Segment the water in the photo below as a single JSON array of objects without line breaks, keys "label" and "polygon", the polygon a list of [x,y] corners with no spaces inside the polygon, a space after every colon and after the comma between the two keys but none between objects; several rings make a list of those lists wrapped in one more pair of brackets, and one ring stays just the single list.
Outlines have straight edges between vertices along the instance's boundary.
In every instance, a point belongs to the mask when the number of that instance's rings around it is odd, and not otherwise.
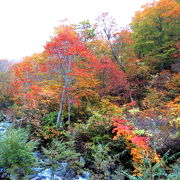
[{"label": "water", "polygon": [[[90,175],[88,172],[84,172],[82,176],[76,176],[75,178],[73,171],[69,168],[67,163],[65,162],[63,163],[59,163],[59,167],[55,170],[54,175],[54,180],[88,180]],[[38,158],[41,165],[37,168],[34,168],[35,174],[29,179],[32,180],[50,180],[51,178],[52,173],[52,169],[49,167],[44,167],[45,161],[49,161],[47,159],[43,159],[43,155],[39,152],[36,152],[35,155]],[[0,122],[0,135],[3,135],[12,124],[12,122],[8,122],[4,121],[2,122]],[[5,175],[6,174],[3,168],[1,169],[0,167],[0,174],[1,174],[3,171]],[[0,179],[4,178],[0,175]]]},{"label": "water", "polygon": [[[59,167],[55,169],[54,173],[53,171],[54,176],[54,180],[88,180],[90,175],[88,172],[84,172],[81,176],[76,176],[75,178],[74,172],[68,167],[68,163],[64,162],[58,163],[59,165]],[[50,180],[52,173],[52,169],[49,167],[43,167],[43,166],[48,159],[43,159],[43,158],[42,154],[38,152],[37,154],[36,152],[36,157],[39,157],[39,161],[41,162],[41,166],[40,166],[37,168],[32,169],[37,172],[31,179],[32,180]]]},{"label": "water", "polygon": [[5,133],[7,130],[12,124],[11,122],[0,122],[0,135]]},{"label": "water", "polygon": [[[67,176],[62,176],[64,175],[60,173],[61,171],[60,169],[59,171],[57,170],[54,174],[54,179],[57,180],[88,180],[90,175],[88,172],[84,172],[84,174],[82,176],[74,177],[69,174],[65,175]],[[48,168],[39,173],[35,175],[36,176],[31,179],[32,180],[50,180],[52,172],[51,168]]]},{"label": "water", "polygon": [[[45,170],[41,172],[36,175],[35,176],[35,177],[30,180],[49,180],[51,177],[52,171],[49,167],[48,169],[45,169]],[[57,180],[62,180],[62,178],[57,176],[58,175],[54,175],[54,179]]]}]

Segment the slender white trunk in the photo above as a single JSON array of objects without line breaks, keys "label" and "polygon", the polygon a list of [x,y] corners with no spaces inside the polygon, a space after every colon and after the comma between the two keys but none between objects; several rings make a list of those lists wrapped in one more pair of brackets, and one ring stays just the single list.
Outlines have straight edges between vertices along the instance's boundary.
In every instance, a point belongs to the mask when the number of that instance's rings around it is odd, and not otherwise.
[{"label": "slender white trunk", "polygon": [[68,124],[70,124],[70,119],[71,113],[70,115],[71,111],[71,102],[68,102]]},{"label": "slender white trunk", "polygon": [[58,128],[59,124],[61,118],[63,105],[65,92],[65,90],[64,88],[61,96],[61,102],[60,103],[58,115],[56,123],[56,128]]},{"label": "slender white trunk", "polygon": [[[63,114],[62,115],[63,104],[65,101],[65,95],[67,95],[67,90],[68,92],[67,88],[70,88],[71,82],[70,83],[71,79],[69,75],[70,70],[71,72],[72,61],[71,57],[65,57],[64,59],[64,63],[62,63],[62,71],[59,73],[62,75],[64,82],[64,86],[63,91],[61,96],[61,100],[60,102],[58,115],[56,123],[56,128],[58,128],[61,119]],[[70,112],[71,108],[70,99],[68,101],[68,121],[70,124]],[[63,118],[62,120],[62,126],[63,124]],[[59,55],[61,55],[60,53]]]}]

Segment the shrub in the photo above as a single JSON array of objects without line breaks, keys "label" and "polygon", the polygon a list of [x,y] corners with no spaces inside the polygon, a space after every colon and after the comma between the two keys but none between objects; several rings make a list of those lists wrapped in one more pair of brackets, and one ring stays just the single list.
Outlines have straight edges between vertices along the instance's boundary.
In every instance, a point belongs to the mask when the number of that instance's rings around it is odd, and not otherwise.
[{"label": "shrub", "polygon": [[4,120],[2,111],[0,111],[0,122]]},{"label": "shrub", "polygon": [[109,149],[108,144],[106,145],[100,144],[96,144],[98,145],[92,145],[91,149],[92,151],[91,150],[94,165],[95,169],[95,172],[93,172],[94,178],[97,179],[105,179],[109,177],[110,175],[110,165],[113,165],[114,163],[112,157],[109,155],[108,154]]},{"label": "shrub", "polygon": [[145,156],[153,162],[157,162],[159,161],[159,157],[149,146],[149,142],[148,144],[149,137],[138,136],[134,130],[134,126],[132,126],[130,122],[126,120],[117,118],[115,118],[113,119],[114,123],[114,128],[112,132],[116,134],[113,139],[116,140],[120,137],[123,137],[126,143],[127,147],[130,151],[130,153],[132,156],[133,166],[134,168],[133,175],[140,175],[142,170],[142,164],[143,164],[142,160]]},{"label": "shrub", "polygon": [[54,139],[48,148],[43,148],[43,152],[47,158],[48,160],[46,163],[46,165],[50,166],[52,170],[52,174],[51,176],[53,177],[56,170],[60,165],[61,167],[61,163],[66,162],[71,169],[75,171],[74,172],[78,174],[81,173],[82,167],[83,167],[83,163],[80,162],[80,154],[75,151],[72,146],[73,144],[74,143],[70,141],[68,142],[64,142],[56,140],[55,141]]},{"label": "shrub", "polygon": [[152,164],[150,160],[145,158],[144,160],[143,158],[143,165],[142,172],[141,176],[137,175],[138,176],[134,176],[130,175],[128,171],[125,171],[117,172],[117,175],[123,174],[131,180],[166,180],[177,180],[180,178],[179,169],[179,163],[180,159],[177,160],[176,163],[171,166],[169,166],[167,165],[167,161],[170,161],[168,160],[174,157],[168,155],[169,153],[167,152],[164,156],[158,163]]},{"label": "shrub", "polygon": [[[110,121],[109,120],[98,112],[93,112],[93,114],[91,118],[87,121],[87,124],[76,124],[72,131],[74,142],[75,140],[75,147],[77,152],[81,153],[83,157],[85,160],[85,166],[92,175],[94,179],[101,179],[108,178],[113,176],[115,170],[125,168],[130,168],[132,169],[131,157],[130,153],[126,148],[125,140],[121,138],[117,140],[112,140],[113,137],[111,125],[106,123],[106,122]],[[127,159],[124,162],[123,159]],[[101,123],[98,122],[103,122]]]},{"label": "shrub", "polygon": [[6,133],[0,136],[0,145],[1,143],[0,150],[0,168],[5,168],[12,180],[13,179],[19,179],[24,176],[27,175],[32,172],[32,168],[36,165],[36,159],[34,155],[33,151],[36,145],[36,142],[29,141],[28,133],[25,130],[21,129],[17,129],[11,128],[6,131]]}]

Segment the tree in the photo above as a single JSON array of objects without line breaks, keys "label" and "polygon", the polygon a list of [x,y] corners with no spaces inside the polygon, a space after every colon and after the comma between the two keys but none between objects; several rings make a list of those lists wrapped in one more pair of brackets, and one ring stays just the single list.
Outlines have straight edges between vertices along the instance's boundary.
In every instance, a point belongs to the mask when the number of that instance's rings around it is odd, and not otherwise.
[{"label": "tree", "polygon": [[179,2],[172,0],[161,0],[159,1],[145,5],[142,10],[143,11],[138,11],[133,19],[131,26],[133,33],[134,46],[137,57],[142,59],[149,66],[156,72],[162,71],[164,69],[170,69],[171,65],[178,59],[172,56],[178,52],[177,44],[179,39],[179,30],[180,32],[179,23],[179,17],[180,15],[178,10],[179,8]]},{"label": "tree", "polygon": [[33,61],[31,57],[26,57],[22,62],[18,63],[13,66],[13,86],[15,90],[14,93],[14,100],[15,100],[21,104],[25,105],[26,107],[31,106],[33,106],[34,105],[28,102],[30,99],[31,103],[33,99],[31,95],[29,94],[28,94],[31,87],[35,85],[36,79],[37,81],[34,71],[35,73],[35,61]]},{"label": "tree", "polygon": [[126,75],[123,71],[119,70],[118,66],[108,58],[107,57],[103,57],[105,58],[100,62],[100,68],[98,73],[98,77],[100,80],[100,86],[99,91],[102,97],[103,96],[108,95],[125,97],[125,99],[130,97],[129,86]]},{"label": "tree", "polygon": [[108,13],[106,12],[107,13],[102,13],[97,19],[97,30],[98,28],[103,32],[102,34],[105,38],[107,41],[110,48],[111,54],[114,61],[115,62],[120,66],[122,66],[122,63],[117,54],[115,46],[113,44],[114,35],[117,31],[117,26],[115,22],[114,18],[110,17]]},{"label": "tree", "polygon": [[72,25],[76,28],[74,29],[79,33],[79,37],[80,36],[82,41],[87,43],[93,39],[96,35],[95,32],[95,28],[90,24],[89,20],[84,20],[86,21],[82,21],[78,24],[76,25]]},{"label": "tree", "polygon": [[12,88],[11,84],[12,80],[12,63],[7,60],[2,59],[1,61],[0,59],[0,108],[5,107],[6,107],[12,104]]},{"label": "tree", "polygon": [[1,143],[0,150],[0,168],[5,168],[6,170],[10,175],[10,179],[21,179],[22,176],[28,175],[33,172],[33,167],[35,167],[37,160],[34,155],[33,149],[34,150],[36,146],[36,142],[30,141],[29,140],[29,136],[28,132],[22,129],[19,129],[9,128],[6,133],[0,136],[0,145]]},{"label": "tree", "polygon": [[123,69],[127,75],[128,76],[135,76],[136,73],[137,75],[137,63],[139,60],[136,56],[133,48],[133,44],[134,42],[132,38],[132,32],[127,28],[125,28],[115,34],[114,35],[114,39],[113,43],[116,50],[118,56],[121,62]]},{"label": "tree", "polygon": [[[51,176],[51,180],[54,180],[54,172],[57,171],[57,167],[64,166],[58,162],[64,162],[68,163],[67,166],[67,172],[68,174],[70,168],[76,172],[74,173],[78,173],[82,171],[83,163],[79,161],[80,157],[80,154],[76,152],[73,148],[73,141],[65,142],[59,141],[55,139],[56,140],[53,140],[51,144],[47,149],[45,148],[42,149],[45,156],[48,160],[45,164],[50,166],[52,170]],[[66,178],[65,176],[63,179]],[[65,175],[66,177],[66,174]]]},{"label": "tree", "polygon": [[67,102],[68,106],[68,120],[70,123],[70,115],[71,105],[74,99],[73,98],[73,87],[77,89],[76,85],[79,83],[78,78],[82,76],[83,76],[85,80],[87,77],[91,77],[93,79],[95,67],[96,67],[97,60],[81,41],[81,39],[78,35],[73,29],[72,27],[68,26],[60,26],[57,30],[57,34],[51,41],[47,43],[45,48],[46,50],[49,54],[49,60],[48,65],[52,71],[56,72],[56,73],[62,77],[63,85],[60,102],[59,105],[59,111],[57,119],[56,126],[57,128],[59,125],[60,120],[62,117],[63,103]]}]

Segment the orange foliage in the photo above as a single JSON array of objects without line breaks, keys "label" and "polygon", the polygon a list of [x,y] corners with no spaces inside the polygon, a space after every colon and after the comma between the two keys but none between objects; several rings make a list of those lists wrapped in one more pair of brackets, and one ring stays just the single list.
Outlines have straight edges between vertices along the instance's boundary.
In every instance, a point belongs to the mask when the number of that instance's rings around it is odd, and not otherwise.
[{"label": "orange foliage", "polygon": [[[120,137],[123,137],[125,140],[127,147],[130,151],[130,153],[132,156],[133,164],[134,168],[133,175],[141,175],[141,167],[143,158],[148,158],[156,162],[159,160],[158,155],[149,147],[148,142],[149,137],[144,137],[137,135],[134,131],[133,132],[134,128],[127,120],[116,118],[114,118],[113,121],[114,122],[113,126],[115,127],[112,132],[115,133],[116,131],[116,134],[113,139],[116,140]],[[153,156],[155,157],[152,157]]]},{"label": "orange foliage", "polygon": [[81,39],[71,26],[60,26],[57,30],[57,34],[51,41],[47,43],[45,48],[48,53],[50,57],[50,61],[48,63],[52,70],[55,70],[55,73],[60,75],[63,80],[63,87],[66,92],[67,99],[72,102],[79,104],[82,98],[85,98],[87,101],[91,97],[97,94],[94,90],[98,84],[98,80],[94,77],[99,67],[98,60],[92,53],[85,45],[81,40]]},{"label": "orange foliage", "polygon": [[135,106],[137,104],[136,101],[131,101],[131,102],[126,104],[126,106]]},{"label": "orange foliage", "polygon": [[[24,106],[24,108],[32,109],[34,108],[38,108],[39,104],[43,104],[45,105],[49,104],[49,100],[53,101],[53,103],[57,103],[57,97],[59,97],[60,87],[60,85],[57,85],[56,81],[54,81],[54,77],[50,74],[47,68],[47,61],[46,61],[43,53],[41,54],[36,54],[31,57],[26,57],[22,62],[15,64],[14,68],[13,69],[13,77],[14,97],[15,102]],[[59,79],[58,75],[55,77],[58,81]],[[48,78],[51,77],[51,79]]]},{"label": "orange foliage", "polygon": [[[159,1],[152,3],[148,3],[145,5],[141,7],[145,10],[143,11],[144,15],[148,16],[151,11],[154,10],[155,10],[155,12],[159,13],[161,17],[166,17],[166,21],[169,22],[172,18],[176,18],[179,17],[180,13],[180,4],[175,0],[159,0]],[[142,15],[139,10],[139,12],[137,12],[137,16],[135,16],[139,19],[140,17],[141,19],[143,15]]]}]

